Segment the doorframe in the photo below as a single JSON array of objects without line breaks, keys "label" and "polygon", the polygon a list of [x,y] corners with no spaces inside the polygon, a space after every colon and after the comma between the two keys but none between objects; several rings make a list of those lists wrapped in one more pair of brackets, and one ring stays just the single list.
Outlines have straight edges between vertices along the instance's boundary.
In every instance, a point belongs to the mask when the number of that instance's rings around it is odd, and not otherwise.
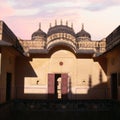
[{"label": "doorframe", "polygon": [[[48,97],[49,99],[58,99],[58,93],[57,93],[57,80],[58,78],[61,77],[61,98],[63,100],[63,99],[68,99],[68,91],[65,94],[62,94],[63,91],[62,91],[64,88],[62,88],[62,85],[63,85],[62,75],[65,75],[66,74],[67,75],[67,85],[66,88],[68,90],[68,73],[48,73],[48,77],[51,75],[55,76],[53,77],[54,80],[52,80],[52,82],[54,81],[54,83],[51,84],[54,86],[54,88],[52,88],[52,91],[54,91],[54,94],[53,93],[51,95],[49,91],[51,88],[49,88],[49,87],[51,87],[51,86],[49,86],[49,85],[51,85],[49,80],[50,80],[50,78],[48,78]],[[64,83],[65,84],[65,83]],[[54,89],[54,90],[53,89]],[[66,94],[67,93],[67,94]]]}]

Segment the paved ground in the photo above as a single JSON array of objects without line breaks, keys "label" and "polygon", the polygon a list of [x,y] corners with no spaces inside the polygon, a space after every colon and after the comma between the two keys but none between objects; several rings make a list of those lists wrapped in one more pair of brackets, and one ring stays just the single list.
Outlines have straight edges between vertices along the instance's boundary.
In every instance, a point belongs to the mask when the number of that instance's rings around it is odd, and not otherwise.
[{"label": "paved ground", "polygon": [[71,101],[48,101],[30,100],[16,100],[13,102],[10,103],[12,104],[6,104],[2,106],[0,110],[1,110],[0,116],[0,120],[36,120],[120,120],[120,116],[119,111],[120,113],[119,103],[111,100],[91,100]]}]

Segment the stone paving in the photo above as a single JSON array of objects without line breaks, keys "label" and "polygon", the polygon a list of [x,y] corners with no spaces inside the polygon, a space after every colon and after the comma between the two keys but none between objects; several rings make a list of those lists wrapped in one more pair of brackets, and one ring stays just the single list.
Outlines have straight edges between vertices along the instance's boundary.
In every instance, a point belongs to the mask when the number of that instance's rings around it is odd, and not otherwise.
[{"label": "stone paving", "polygon": [[58,100],[15,100],[5,104],[4,105],[0,105],[0,120],[28,120],[26,119],[33,120],[120,120],[120,103],[115,102],[117,101],[109,100],[64,100],[66,101]]},{"label": "stone paving", "polygon": [[59,111],[108,111],[113,110],[116,104],[115,105],[114,101],[108,100],[81,100],[77,101],[73,100],[69,101],[71,100],[66,101],[58,100],[48,101],[32,100],[16,100],[14,105],[16,110],[23,110],[23,109],[27,111],[29,110],[34,111],[50,111],[54,110]]}]

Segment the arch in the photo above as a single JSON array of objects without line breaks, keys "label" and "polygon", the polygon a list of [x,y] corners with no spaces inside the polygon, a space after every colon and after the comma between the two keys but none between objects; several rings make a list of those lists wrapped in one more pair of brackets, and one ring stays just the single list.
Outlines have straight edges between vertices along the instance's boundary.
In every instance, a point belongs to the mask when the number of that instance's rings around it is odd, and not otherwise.
[{"label": "arch", "polygon": [[75,55],[73,56],[76,56],[76,49],[72,46],[68,44],[62,43],[58,43],[60,44],[52,44],[51,47],[50,45],[48,49],[50,57],[53,53],[54,53],[59,50],[66,50],[71,52]]},{"label": "arch", "polygon": [[63,49],[68,50],[75,54],[76,54],[76,46],[72,44],[67,42],[68,41],[60,41],[58,42],[53,43],[53,41],[51,44],[47,45],[47,51],[48,49],[49,53],[52,53],[58,50],[59,50]]}]

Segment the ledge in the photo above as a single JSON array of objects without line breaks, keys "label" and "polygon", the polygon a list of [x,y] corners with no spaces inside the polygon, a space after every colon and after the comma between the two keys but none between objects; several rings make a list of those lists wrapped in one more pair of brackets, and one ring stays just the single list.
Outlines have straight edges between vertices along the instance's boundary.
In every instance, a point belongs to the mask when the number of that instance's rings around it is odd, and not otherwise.
[{"label": "ledge", "polygon": [[12,44],[3,40],[0,40],[0,46],[12,46]]}]

